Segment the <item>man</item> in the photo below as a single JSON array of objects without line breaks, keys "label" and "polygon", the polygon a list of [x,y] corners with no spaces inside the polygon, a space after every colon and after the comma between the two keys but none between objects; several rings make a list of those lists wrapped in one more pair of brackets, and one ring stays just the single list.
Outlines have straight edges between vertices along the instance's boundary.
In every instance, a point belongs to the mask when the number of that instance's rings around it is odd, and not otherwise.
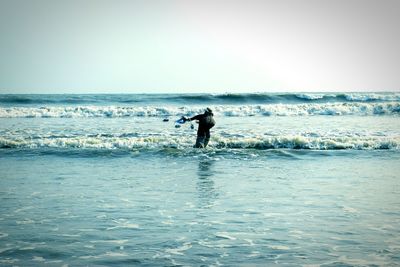
[{"label": "man", "polygon": [[210,130],[215,124],[215,119],[214,121],[212,110],[208,107],[203,114],[200,114],[195,116],[191,118],[183,118],[185,122],[186,121],[198,120],[199,121],[199,125],[198,127],[196,143],[194,147],[197,148],[205,148],[208,144],[210,137]]}]

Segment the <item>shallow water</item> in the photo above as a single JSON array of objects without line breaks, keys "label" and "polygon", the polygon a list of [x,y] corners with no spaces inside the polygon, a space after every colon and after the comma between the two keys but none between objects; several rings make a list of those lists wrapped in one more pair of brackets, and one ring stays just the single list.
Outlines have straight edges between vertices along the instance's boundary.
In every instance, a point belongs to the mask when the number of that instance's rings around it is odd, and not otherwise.
[{"label": "shallow water", "polygon": [[33,157],[20,152],[15,156],[1,156],[1,242],[0,253],[2,265],[102,265],[106,266],[151,265],[169,266],[182,265],[284,265],[331,264],[335,266],[376,264],[381,265],[394,265],[399,263],[400,241],[400,225],[399,154],[391,152],[311,152],[300,153],[269,151],[260,156],[245,157],[241,155],[193,151],[191,156],[175,155],[165,151],[163,155],[133,153],[118,156],[102,155],[88,157],[81,155],[69,156],[46,154]]},{"label": "shallow water", "polygon": [[[345,95],[327,96],[309,94],[301,97],[268,95],[183,97],[189,104],[181,110],[179,96],[142,96],[138,99],[121,96],[47,96],[0,96],[0,266],[300,266],[400,266],[400,120],[396,109],[398,94]],[[216,112],[217,125],[213,128],[210,146],[203,150],[191,148],[197,133],[186,124],[175,129],[175,119],[199,109],[196,105],[210,105]],[[337,108],[387,104],[393,102],[391,112],[364,112],[362,108],[350,113],[312,113],[321,104],[333,105]],[[106,110],[112,105],[114,110],[128,106],[136,111],[146,109],[146,105],[163,107],[160,114],[146,113],[130,113],[126,116]],[[281,106],[283,98],[285,115],[261,113],[257,105],[268,102],[268,110]],[[52,108],[57,110],[54,116],[29,116],[33,112]],[[71,116],[61,116],[66,111],[89,104],[96,108],[85,106],[91,113],[79,109]],[[306,104],[311,113],[293,113]]]}]

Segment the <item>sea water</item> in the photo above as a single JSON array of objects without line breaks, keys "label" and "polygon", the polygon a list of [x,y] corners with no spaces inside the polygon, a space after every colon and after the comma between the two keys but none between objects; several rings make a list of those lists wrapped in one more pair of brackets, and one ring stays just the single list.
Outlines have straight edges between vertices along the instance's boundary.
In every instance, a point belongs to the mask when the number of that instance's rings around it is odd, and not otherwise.
[{"label": "sea water", "polygon": [[[0,95],[0,266],[310,266],[400,266],[400,93],[332,93],[327,94],[117,95]],[[202,113],[207,106],[213,110],[217,124],[211,131],[210,145],[205,149],[195,149],[196,130],[187,123],[175,129],[175,121],[181,117]]]}]

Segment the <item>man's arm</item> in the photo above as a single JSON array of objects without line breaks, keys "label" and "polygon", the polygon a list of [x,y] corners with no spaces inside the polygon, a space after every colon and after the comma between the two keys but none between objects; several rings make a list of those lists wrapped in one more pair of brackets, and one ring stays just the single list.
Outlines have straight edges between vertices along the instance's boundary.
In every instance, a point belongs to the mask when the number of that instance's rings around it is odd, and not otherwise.
[{"label": "man's arm", "polygon": [[201,117],[204,115],[202,114],[198,114],[200,115],[197,115],[191,118],[186,118],[186,121],[198,120],[202,118]]}]

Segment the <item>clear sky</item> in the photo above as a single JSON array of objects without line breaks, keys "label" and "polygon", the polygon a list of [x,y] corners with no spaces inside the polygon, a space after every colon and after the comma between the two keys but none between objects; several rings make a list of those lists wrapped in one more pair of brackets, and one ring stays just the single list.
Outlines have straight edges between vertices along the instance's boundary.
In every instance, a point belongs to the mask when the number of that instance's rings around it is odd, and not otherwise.
[{"label": "clear sky", "polygon": [[0,93],[97,93],[242,92],[314,91],[400,91],[400,1],[396,0],[241,0],[166,0],[162,1],[144,0],[0,0]]}]

